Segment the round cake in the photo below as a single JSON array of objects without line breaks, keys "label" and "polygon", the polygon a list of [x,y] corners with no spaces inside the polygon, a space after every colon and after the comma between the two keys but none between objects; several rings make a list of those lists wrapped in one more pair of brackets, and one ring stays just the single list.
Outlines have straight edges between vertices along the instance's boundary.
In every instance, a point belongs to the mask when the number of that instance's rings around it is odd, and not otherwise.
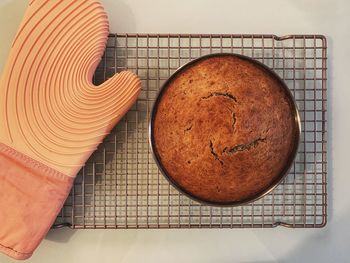
[{"label": "round cake", "polygon": [[170,78],[161,91],[154,107],[151,123],[151,143],[156,158],[165,176],[181,191],[200,201],[215,204],[232,204],[250,201],[264,194],[281,180],[291,164],[295,154],[299,137],[299,126],[297,110],[291,95],[280,79],[263,65],[245,57],[231,54],[218,54],[214,56],[207,56],[193,62],[181,69]]}]

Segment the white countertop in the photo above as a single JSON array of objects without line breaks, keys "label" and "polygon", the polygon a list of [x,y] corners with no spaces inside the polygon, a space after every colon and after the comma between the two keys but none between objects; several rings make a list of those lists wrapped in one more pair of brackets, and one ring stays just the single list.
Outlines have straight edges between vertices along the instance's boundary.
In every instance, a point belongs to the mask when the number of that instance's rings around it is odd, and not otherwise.
[{"label": "white countertop", "polygon": [[[273,229],[177,230],[77,230],[63,229],[51,231],[29,262],[147,262],[349,262],[350,252],[349,242],[350,238],[350,201],[349,194],[350,174],[349,170],[350,126],[349,116],[350,106],[349,68],[350,54],[350,0],[267,0],[263,1],[195,0],[179,0],[175,1],[157,0],[104,0],[103,2],[109,14],[112,32],[167,33],[271,33],[279,35],[309,33],[325,34],[328,39],[328,79],[328,121],[329,140],[328,150],[329,172],[328,176],[329,208],[328,225],[322,229],[288,229],[280,227]],[[11,43],[24,11],[27,0],[0,0],[0,69],[2,69]],[[0,263],[11,262],[7,257],[0,255]]]}]

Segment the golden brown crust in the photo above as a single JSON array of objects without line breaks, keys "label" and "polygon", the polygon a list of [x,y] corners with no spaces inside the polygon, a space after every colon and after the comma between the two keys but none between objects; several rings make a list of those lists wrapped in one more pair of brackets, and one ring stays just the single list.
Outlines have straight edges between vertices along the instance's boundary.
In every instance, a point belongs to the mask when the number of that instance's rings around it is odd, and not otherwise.
[{"label": "golden brown crust", "polygon": [[172,81],[163,95],[158,106],[154,121],[154,133],[155,147],[161,162],[170,177],[184,190],[200,199],[212,202],[221,202],[225,203],[245,200],[251,198],[265,189],[280,175],[291,153],[297,128],[293,117],[292,103],[277,80],[267,73],[265,69],[241,58],[229,56],[209,57],[194,64],[181,73]]}]

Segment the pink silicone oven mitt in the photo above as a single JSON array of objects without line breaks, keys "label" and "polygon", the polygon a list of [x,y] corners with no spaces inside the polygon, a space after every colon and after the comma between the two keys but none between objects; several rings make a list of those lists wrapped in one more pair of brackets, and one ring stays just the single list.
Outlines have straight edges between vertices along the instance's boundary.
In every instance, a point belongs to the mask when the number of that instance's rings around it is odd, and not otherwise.
[{"label": "pink silicone oven mitt", "polygon": [[15,259],[25,259],[31,256],[34,251],[49,230],[69,193],[75,176],[98,145],[136,100],[140,90],[140,80],[130,72],[122,72],[96,88],[92,83],[92,77],[104,51],[108,35],[108,23],[107,16],[98,0],[31,0],[14,42],[0,82],[0,250]]}]

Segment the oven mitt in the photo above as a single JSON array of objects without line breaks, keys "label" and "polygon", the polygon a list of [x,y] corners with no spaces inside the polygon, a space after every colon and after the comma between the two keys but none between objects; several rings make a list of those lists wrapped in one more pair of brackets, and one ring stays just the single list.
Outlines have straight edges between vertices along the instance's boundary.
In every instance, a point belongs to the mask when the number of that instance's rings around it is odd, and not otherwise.
[{"label": "oven mitt", "polygon": [[134,103],[140,91],[140,80],[131,72],[121,72],[97,87],[92,84],[92,77],[104,51],[108,35],[108,23],[107,16],[98,0],[31,0],[22,23],[13,43],[0,83],[0,251],[16,259],[28,259],[49,230],[69,193],[75,176],[98,145]]}]

